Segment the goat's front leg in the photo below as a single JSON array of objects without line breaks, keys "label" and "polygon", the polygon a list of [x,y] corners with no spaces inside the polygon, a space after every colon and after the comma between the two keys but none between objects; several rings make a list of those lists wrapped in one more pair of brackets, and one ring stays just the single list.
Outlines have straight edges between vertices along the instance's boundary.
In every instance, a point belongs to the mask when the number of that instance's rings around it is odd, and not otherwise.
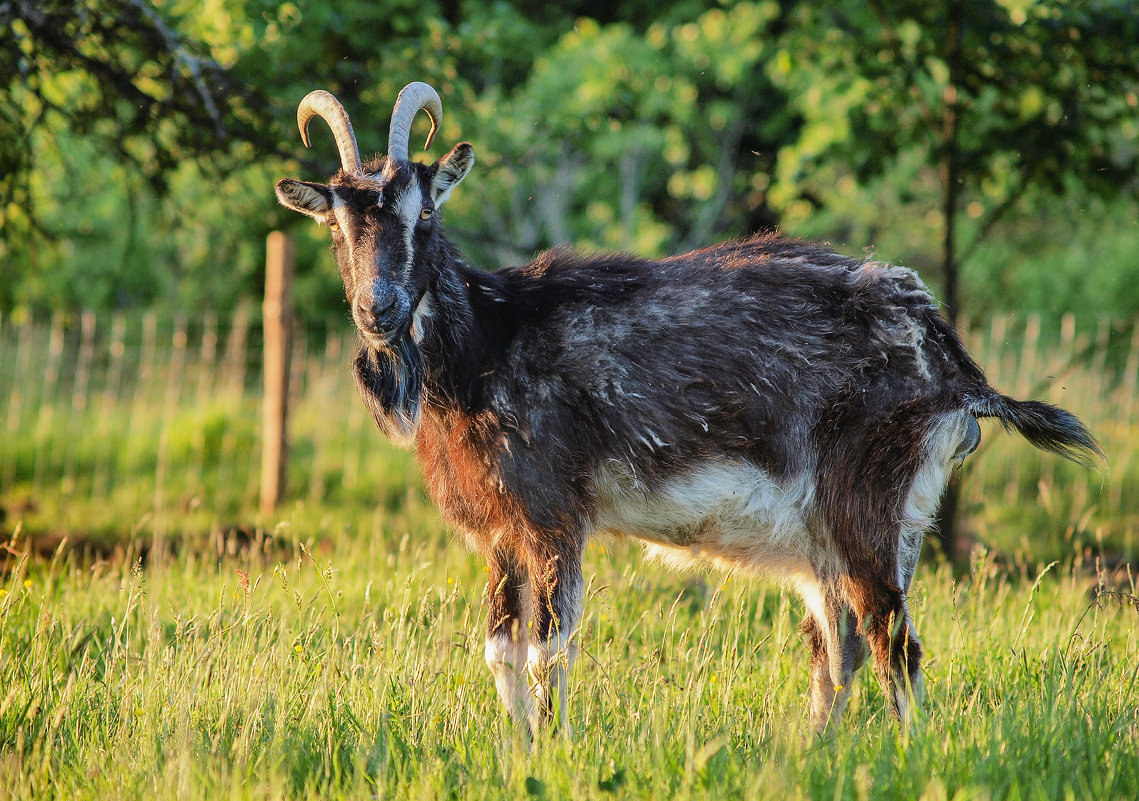
[{"label": "goat's front leg", "polygon": [[530,576],[512,555],[494,551],[488,560],[489,577],[487,587],[488,624],[485,651],[485,660],[494,677],[499,698],[506,707],[512,720],[528,730],[535,715],[535,703],[524,676],[528,652],[528,626],[530,615]]},{"label": "goat's front leg", "polygon": [[536,734],[548,723],[559,726],[568,737],[571,733],[567,715],[568,678],[577,654],[578,646],[573,636],[581,619],[584,599],[584,584],[581,567],[581,549],[579,543],[561,543],[565,546],[536,555],[531,564],[531,589],[534,611],[527,667],[534,689],[536,703],[531,722],[532,731]]}]

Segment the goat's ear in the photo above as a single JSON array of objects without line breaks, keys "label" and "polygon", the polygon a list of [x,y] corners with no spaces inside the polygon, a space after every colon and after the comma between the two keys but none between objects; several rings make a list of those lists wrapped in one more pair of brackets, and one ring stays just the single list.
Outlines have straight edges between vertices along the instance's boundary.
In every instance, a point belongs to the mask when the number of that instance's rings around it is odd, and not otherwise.
[{"label": "goat's ear", "polygon": [[447,200],[452,190],[469,172],[475,162],[473,147],[468,143],[463,142],[457,145],[434,165],[436,169],[431,188],[432,200],[435,206],[440,206]]},{"label": "goat's ear", "polygon": [[275,185],[275,192],[278,200],[285,207],[318,220],[322,221],[332,205],[332,195],[329,187],[319,184],[299,181],[291,179],[282,179]]}]

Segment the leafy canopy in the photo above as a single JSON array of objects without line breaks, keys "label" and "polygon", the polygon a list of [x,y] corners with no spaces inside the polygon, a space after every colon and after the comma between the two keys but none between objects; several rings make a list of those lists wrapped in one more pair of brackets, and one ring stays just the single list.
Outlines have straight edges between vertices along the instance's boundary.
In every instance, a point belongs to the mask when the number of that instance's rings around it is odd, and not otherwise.
[{"label": "leafy canopy", "polygon": [[[899,0],[800,2],[561,4],[475,0],[453,3],[302,0],[15,0],[0,5],[0,197],[0,309],[131,307],[159,302],[182,310],[225,309],[259,288],[263,234],[292,225],[298,233],[299,294],[311,318],[340,314],[340,292],[319,234],[276,208],[269,187],[283,174],[322,178],[337,166],[329,137],[314,127],[314,149],[302,150],[293,116],[299,97],[318,86],[336,93],[350,110],[363,152],[383,150],[393,96],[409,80],[426,80],[441,90],[446,112],[439,148],[467,138],[476,145],[479,171],[449,206],[448,227],[474,262],[492,267],[528,258],[536,249],[564,243],[658,255],[773,226],[831,240],[856,251],[875,244],[885,257],[925,268],[965,263],[966,287],[1007,255],[985,243],[996,230],[1004,246],[1050,193],[1079,208],[1102,197],[1113,235],[1126,240],[1135,216],[1139,31],[1130,3],[1114,0],[952,0],[936,4]],[[1078,219],[1044,232],[1045,238],[1088,235]],[[1117,292],[1097,290],[1082,296],[1091,304],[1121,303]],[[1007,304],[1029,278],[1008,282]]]}]

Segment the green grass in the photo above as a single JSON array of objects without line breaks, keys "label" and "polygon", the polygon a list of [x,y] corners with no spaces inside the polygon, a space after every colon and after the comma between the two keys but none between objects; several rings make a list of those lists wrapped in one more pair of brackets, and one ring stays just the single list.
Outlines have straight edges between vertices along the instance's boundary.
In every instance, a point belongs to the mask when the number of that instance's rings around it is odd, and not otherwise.
[{"label": "green grass", "polygon": [[979,560],[969,578],[957,582],[946,569],[922,569],[911,597],[928,653],[926,717],[912,738],[897,735],[870,671],[862,672],[842,729],[833,742],[806,734],[806,652],[795,631],[801,608],[787,591],[759,582],[678,576],[644,562],[632,546],[590,547],[587,559],[588,599],[571,693],[572,744],[556,736],[531,755],[504,718],[482,659],[482,565],[440,531],[429,508],[415,508],[400,526],[330,535],[311,545],[292,544],[280,562],[246,554],[223,558],[191,552],[141,570],[130,559],[87,566],[65,557],[9,574],[0,609],[0,792],[15,799],[82,798],[686,798],[1135,798],[1139,793],[1139,607],[1114,595],[1091,601],[1086,575],[1055,572],[1037,583],[1007,580]]}]

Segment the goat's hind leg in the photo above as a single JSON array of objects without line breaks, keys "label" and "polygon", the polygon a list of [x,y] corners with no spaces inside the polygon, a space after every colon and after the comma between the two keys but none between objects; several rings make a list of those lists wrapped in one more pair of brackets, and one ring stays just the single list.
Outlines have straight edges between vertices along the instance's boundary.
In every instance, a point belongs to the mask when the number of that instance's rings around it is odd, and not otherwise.
[{"label": "goat's hind leg", "polygon": [[487,587],[488,624],[485,651],[485,660],[494,677],[498,695],[514,722],[529,731],[530,721],[534,716],[535,702],[525,677],[528,649],[528,626],[530,614],[530,579],[526,572],[511,555],[495,552],[488,560],[489,577]]},{"label": "goat's hind leg", "polygon": [[857,576],[846,579],[847,597],[859,620],[869,645],[876,672],[893,714],[898,720],[903,731],[909,730],[914,722],[914,707],[920,704],[924,696],[924,684],[920,667],[923,651],[913,626],[903,591],[886,576],[872,578]]},{"label": "goat's hind leg", "polygon": [[867,644],[858,631],[857,619],[838,593],[833,587],[823,594],[824,618],[812,611],[804,620],[801,629],[810,651],[810,703],[811,725],[816,734],[832,732],[836,729],[851,695],[854,675],[864,662],[867,655]]}]

